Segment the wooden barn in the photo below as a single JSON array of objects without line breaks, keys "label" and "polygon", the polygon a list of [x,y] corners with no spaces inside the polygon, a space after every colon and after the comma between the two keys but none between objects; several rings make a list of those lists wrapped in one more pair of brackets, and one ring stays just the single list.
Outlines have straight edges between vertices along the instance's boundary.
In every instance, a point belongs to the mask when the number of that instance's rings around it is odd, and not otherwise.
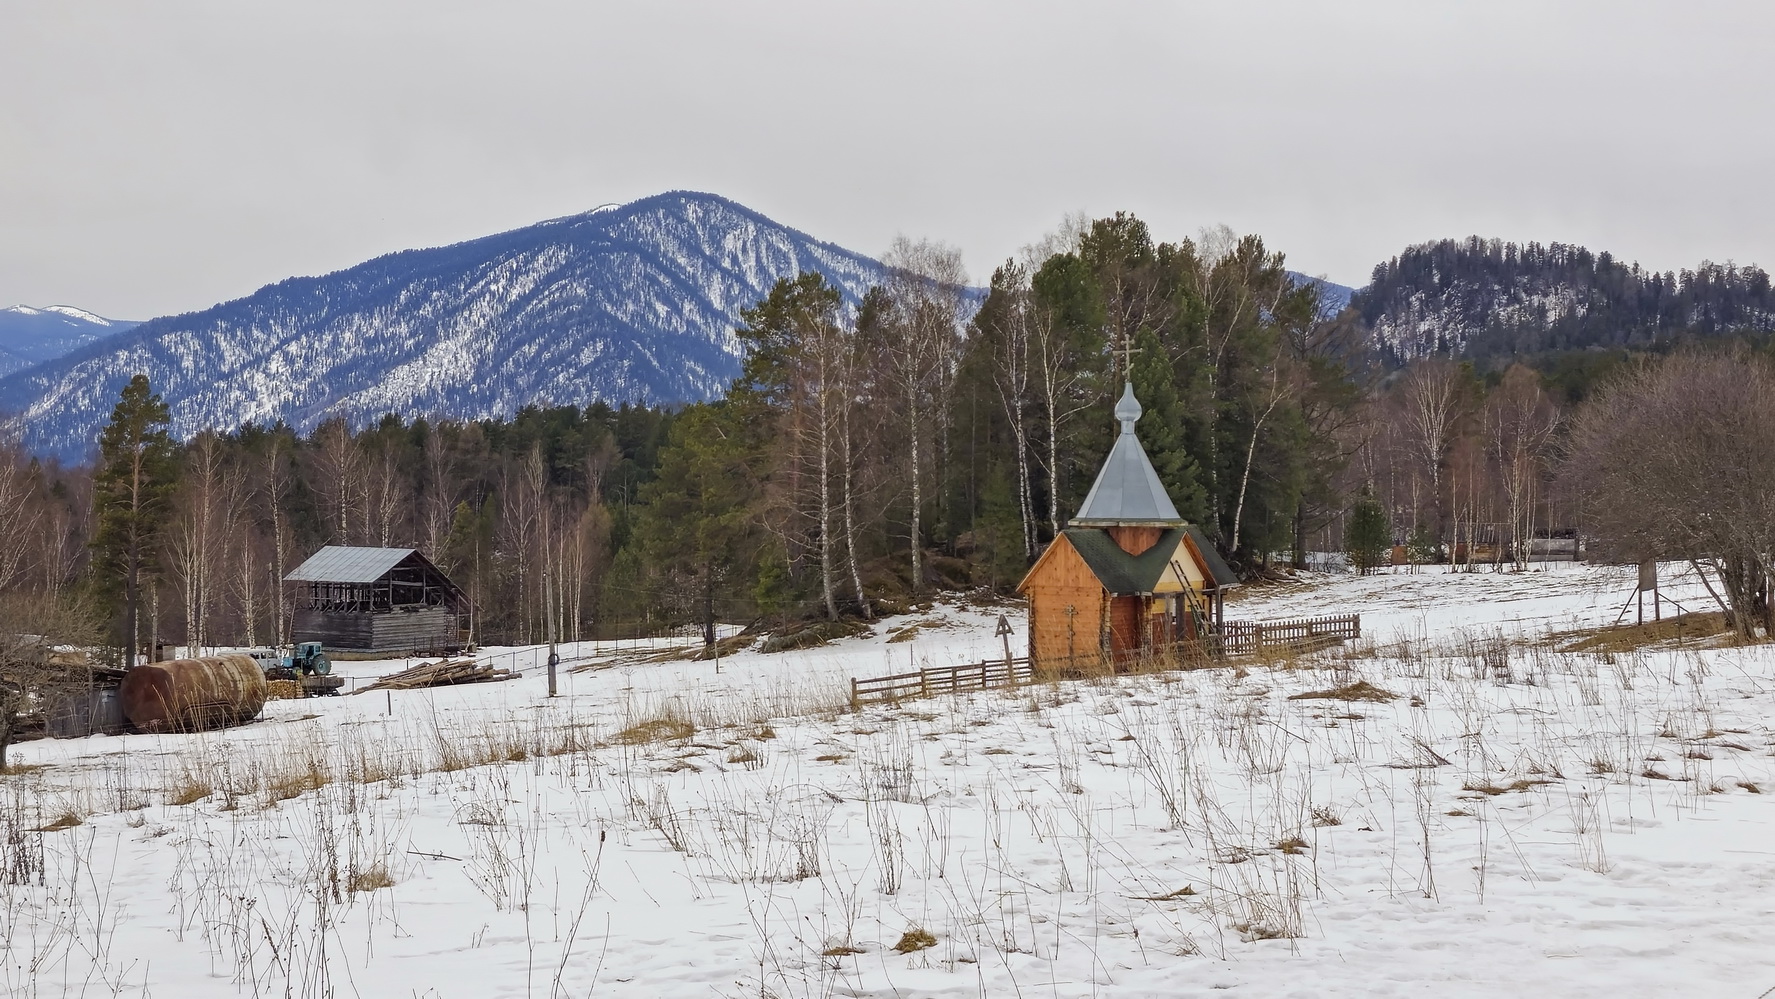
[{"label": "wooden barn", "polygon": [[1121,432],[1077,515],[1040,557],[1017,588],[1029,601],[1029,658],[1039,668],[1105,661],[1121,663],[1182,642],[1208,644],[1221,629],[1225,591],[1237,585],[1237,578],[1200,531],[1182,521],[1133,429],[1142,412],[1129,384],[1114,411]]},{"label": "wooden barn", "polygon": [[293,642],[320,641],[327,650],[388,653],[430,653],[456,650],[465,645],[470,605],[463,591],[417,549],[325,546],[285,577],[285,582],[296,587],[292,633]]}]

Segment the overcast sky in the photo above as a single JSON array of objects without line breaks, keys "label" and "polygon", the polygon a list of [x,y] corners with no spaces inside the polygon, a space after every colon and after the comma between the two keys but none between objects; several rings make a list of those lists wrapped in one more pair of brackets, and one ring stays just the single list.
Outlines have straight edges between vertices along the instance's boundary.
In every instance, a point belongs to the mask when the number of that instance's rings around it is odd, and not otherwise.
[{"label": "overcast sky", "polygon": [[878,254],[898,232],[956,243],[977,277],[1074,211],[1138,213],[1161,239],[1180,239],[1216,222],[1261,235],[1297,269],[1360,286],[1374,264],[1413,242],[1475,233],[1512,239],[1577,242],[1662,269],[1726,259],[1775,266],[1775,127],[1775,6],[1764,2],[1503,2],[933,3],[589,2],[329,0],[4,0],[0,5],[0,304],[68,305],[133,319],[205,307],[287,276],[331,271],[390,250],[451,242],[680,187],[719,193],[826,240]]}]

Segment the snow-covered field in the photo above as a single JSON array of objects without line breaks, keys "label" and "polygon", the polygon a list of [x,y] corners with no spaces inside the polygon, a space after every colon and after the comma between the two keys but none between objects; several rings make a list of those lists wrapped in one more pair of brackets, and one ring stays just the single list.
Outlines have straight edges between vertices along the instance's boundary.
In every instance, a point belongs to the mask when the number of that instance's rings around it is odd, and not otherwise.
[{"label": "snow-covered field", "polygon": [[[1368,639],[1295,662],[1061,683],[848,711],[848,678],[999,655],[995,609],[938,608],[911,642],[888,643],[889,631],[806,652],[647,663],[647,649],[583,646],[551,701],[535,650],[489,650],[526,673],[511,683],[272,703],[258,723],[219,733],[35,742],[15,748],[22,772],[0,779],[0,994],[8,996],[777,996],[1758,996],[1775,985],[1775,793],[1775,647],[1664,647],[1617,653],[1561,653],[1547,634],[1612,623],[1631,593],[1633,570],[1560,565],[1529,573],[1343,575],[1252,592],[1229,604],[1229,617],[1265,618],[1361,611]],[[1694,579],[1670,578],[1666,592],[1694,611],[1712,608]],[[1300,698],[1363,681],[1391,699]],[[340,663],[359,683],[405,663]]]}]

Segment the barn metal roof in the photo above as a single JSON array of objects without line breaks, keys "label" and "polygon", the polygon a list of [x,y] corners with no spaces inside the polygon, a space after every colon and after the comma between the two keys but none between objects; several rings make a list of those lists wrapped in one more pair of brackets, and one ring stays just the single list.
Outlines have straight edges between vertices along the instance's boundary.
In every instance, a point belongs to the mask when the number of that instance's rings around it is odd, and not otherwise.
[{"label": "barn metal roof", "polygon": [[285,581],[300,581],[346,583],[366,583],[375,581],[416,551],[412,548],[392,548],[327,546],[320,549],[285,577]]},{"label": "barn metal roof", "polygon": [[1074,526],[1105,526],[1124,525],[1179,526],[1183,523],[1134,431],[1134,426],[1143,411],[1135,397],[1131,383],[1127,383],[1113,413],[1121,425],[1120,434],[1079,511],[1069,522]]}]

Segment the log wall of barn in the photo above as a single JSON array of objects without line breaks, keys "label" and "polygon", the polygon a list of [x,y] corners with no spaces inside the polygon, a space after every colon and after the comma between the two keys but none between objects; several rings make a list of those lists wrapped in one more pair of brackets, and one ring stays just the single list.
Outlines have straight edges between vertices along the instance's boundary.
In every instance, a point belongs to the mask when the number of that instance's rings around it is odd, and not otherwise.
[{"label": "log wall of barn", "polygon": [[368,652],[427,652],[461,646],[456,614],[448,608],[428,607],[410,610],[400,609],[375,613],[313,610],[297,607],[293,622],[294,642],[319,641],[328,650]]}]

